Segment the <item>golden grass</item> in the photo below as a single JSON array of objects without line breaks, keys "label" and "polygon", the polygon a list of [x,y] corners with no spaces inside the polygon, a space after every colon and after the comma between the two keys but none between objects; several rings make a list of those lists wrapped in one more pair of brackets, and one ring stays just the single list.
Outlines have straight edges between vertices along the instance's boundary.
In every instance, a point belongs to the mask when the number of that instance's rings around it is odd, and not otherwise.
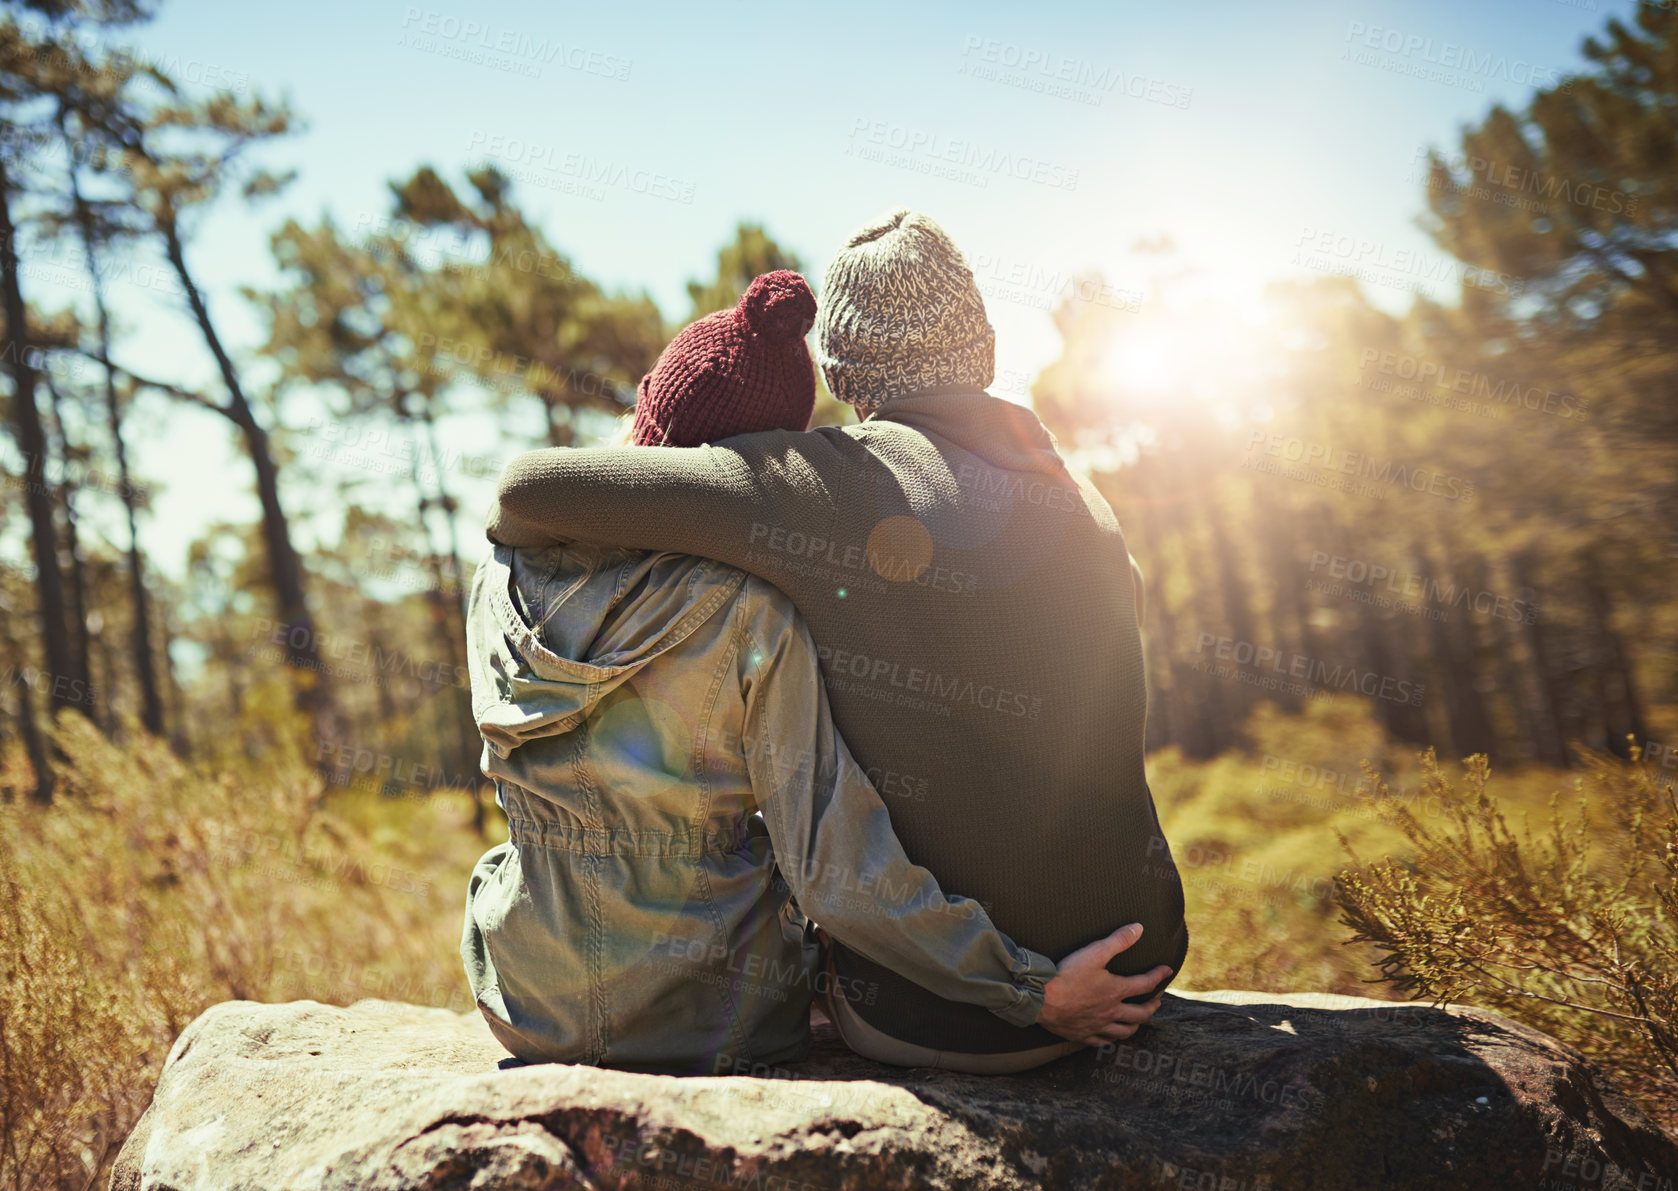
[{"label": "golden grass", "polygon": [[182,763],[156,742],[137,736],[119,748],[74,715],[60,721],[59,740],[65,754],[55,806],[40,809],[16,797],[0,806],[0,1163],[0,1186],[19,1189],[100,1186],[124,1137],[142,1112],[174,1037],[202,1010],[218,1001],[311,999],[343,1005],[370,996],[470,1009],[458,953],[466,879],[485,843],[470,831],[470,803],[456,791],[421,800],[381,799],[376,792],[336,789],[320,800],[321,781],[294,753],[273,755],[239,773],[204,771]]},{"label": "golden grass", "polygon": [[[97,1187],[146,1103],[173,1039],[204,1007],[231,998],[349,1003],[370,996],[470,1009],[457,952],[466,879],[486,843],[472,832],[469,800],[455,790],[420,799],[388,799],[371,790],[327,790],[297,750],[268,744],[261,760],[229,755],[214,766],[188,764],[136,733],[119,747],[71,715],[57,732],[65,756],[56,805],[43,809],[24,802],[21,757],[12,756],[0,779],[17,787],[0,806],[0,1187],[35,1188]],[[1192,947],[1182,987],[1330,991],[1391,998],[1391,985],[1377,984],[1373,948],[1347,945],[1331,881],[1349,862],[1335,835],[1342,832],[1365,860],[1413,852],[1404,836],[1365,790],[1361,760],[1374,762],[1424,823],[1444,820],[1422,794],[1416,758],[1386,742],[1364,709],[1330,705],[1297,719],[1262,710],[1248,726],[1249,751],[1199,763],[1167,750],[1150,761],[1153,790],[1186,885]],[[1538,769],[1497,775],[1500,805],[1517,826],[1526,812],[1542,827],[1551,794],[1574,777]],[[276,739],[272,724],[251,736]]]}]

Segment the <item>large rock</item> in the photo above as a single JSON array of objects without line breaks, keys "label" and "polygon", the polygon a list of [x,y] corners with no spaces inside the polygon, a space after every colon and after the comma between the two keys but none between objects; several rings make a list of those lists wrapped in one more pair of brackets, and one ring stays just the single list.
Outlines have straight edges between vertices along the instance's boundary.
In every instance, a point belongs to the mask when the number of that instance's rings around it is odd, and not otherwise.
[{"label": "large rock", "polygon": [[176,1041],[150,1108],[119,1157],[114,1190],[209,1188],[364,1189],[553,1188],[810,1191],[857,1188],[1171,1188],[1219,1191],[1451,1188],[1675,1191],[1678,1147],[1568,1046],[1490,1013],[1325,996],[1224,992],[1169,995],[1150,1028],[1106,1053],[1084,1052],[1022,1077],[983,1077],[886,1067],[851,1056],[824,1026],[810,1062],[754,1076],[664,1077],[562,1065],[513,1066],[478,1017],[370,999],[354,1005],[224,1003],[204,1012]]}]

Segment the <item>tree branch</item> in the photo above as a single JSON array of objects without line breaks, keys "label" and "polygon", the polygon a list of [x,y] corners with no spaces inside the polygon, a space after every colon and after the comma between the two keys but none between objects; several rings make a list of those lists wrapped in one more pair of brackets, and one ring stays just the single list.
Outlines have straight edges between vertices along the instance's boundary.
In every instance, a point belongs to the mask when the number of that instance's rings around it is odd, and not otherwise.
[{"label": "tree branch", "polygon": [[125,376],[137,386],[153,389],[201,406],[236,421],[231,410],[202,394],[171,383],[146,377],[114,363],[101,353],[78,347],[71,350],[110,369],[113,373]]}]

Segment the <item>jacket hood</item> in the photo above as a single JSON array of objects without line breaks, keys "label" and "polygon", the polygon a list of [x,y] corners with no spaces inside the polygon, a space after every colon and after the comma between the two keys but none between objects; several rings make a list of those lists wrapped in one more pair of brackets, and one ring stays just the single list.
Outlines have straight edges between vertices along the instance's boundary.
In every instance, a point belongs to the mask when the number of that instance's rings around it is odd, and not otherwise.
[{"label": "jacket hood", "polygon": [[711,560],[673,553],[647,553],[569,544],[536,551],[495,545],[475,573],[468,613],[469,662],[474,714],[488,749],[504,760],[524,742],[569,732],[604,698],[654,658],[677,645],[729,602],[744,580],[743,573]]}]

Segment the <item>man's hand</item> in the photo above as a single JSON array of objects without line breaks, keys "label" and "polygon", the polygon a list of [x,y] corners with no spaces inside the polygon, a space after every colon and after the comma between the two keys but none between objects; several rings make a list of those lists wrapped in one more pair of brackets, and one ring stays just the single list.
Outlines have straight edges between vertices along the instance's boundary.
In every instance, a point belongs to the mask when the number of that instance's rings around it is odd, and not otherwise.
[{"label": "man's hand", "polygon": [[1173,971],[1164,964],[1140,976],[1120,977],[1105,970],[1109,959],[1133,945],[1144,933],[1141,924],[1132,923],[1070,954],[1057,965],[1057,974],[1045,986],[1044,1004],[1037,1024],[1066,1039],[1091,1047],[1128,1038],[1159,1008],[1160,998],[1141,1004],[1126,1004],[1126,998],[1149,992]]}]

